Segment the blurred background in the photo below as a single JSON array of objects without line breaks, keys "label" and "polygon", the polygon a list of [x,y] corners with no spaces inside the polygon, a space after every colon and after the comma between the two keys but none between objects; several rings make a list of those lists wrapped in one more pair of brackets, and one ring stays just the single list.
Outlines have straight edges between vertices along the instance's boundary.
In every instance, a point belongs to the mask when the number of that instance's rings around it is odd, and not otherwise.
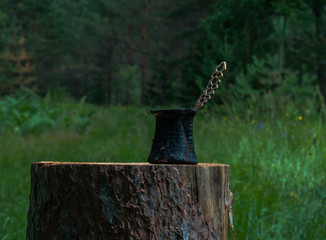
[{"label": "blurred background", "polygon": [[60,0],[0,0],[0,239],[24,239],[30,180],[29,165],[36,161],[83,161],[128,162],[147,161],[154,132],[155,120],[148,110],[154,108],[191,107],[202,92],[217,64],[226,60],[228,67],[219,90],[195,119],[194,134],[198,162],[228,163],[231,167],[230,183],[234,196],[234,222],[236,239],[326,239],[326,132],[325,128],[326,110],[326,0],[261,1],[253,0],[182,0],[178,1],[164,0],[95,0],[64,1]]},{"label": "blurred background", "polygon": [[304,98],[311,98],[317,93],[316,86],[322,94],[326,95],[326,31],[325,0],[267,1],[203,1],[187,0],[175,2],[158,0],[154,1],[143,0],[135,1],[118,0],[114,1],[91,1],[85,0],[68,2],[52,0],[41,1],[35,0],[18,1],[2,0],[0,14],[1,37],[0,42],[0,92],[2,96],[9,95],[23,87],[27,88],[42,96],[49,94],[60,96],[64,95],[77,99],[87,95],[87,101],[96,104],[119,105],[164,105],[177,104],[181,106],[191,106],[206,84],[215,66],[223,60],[227,61],[229,69],[219,95],[215,100],[240,101],[245,98],[258,98],[265,94],[277,96],[278,101],[294,100],[303,102]]}]

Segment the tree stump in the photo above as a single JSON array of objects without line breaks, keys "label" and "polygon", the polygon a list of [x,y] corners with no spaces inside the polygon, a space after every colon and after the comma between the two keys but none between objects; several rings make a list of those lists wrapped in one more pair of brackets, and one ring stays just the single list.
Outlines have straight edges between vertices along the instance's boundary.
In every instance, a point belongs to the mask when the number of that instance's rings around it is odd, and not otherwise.
[{"label": "tree stump", "polygon": [[44,240],[51,239],[64,240],[85,239],[122,240],[181,239],[185,240],[196,239],[211,239],[228,240],[228,202],[230,202],[229,185],[229,165],[218,164],[178,165],[137,163],[78,163],[41,162],[31,164],[31,182],[30,203],[28,214],[27,239],[32,240]]}]

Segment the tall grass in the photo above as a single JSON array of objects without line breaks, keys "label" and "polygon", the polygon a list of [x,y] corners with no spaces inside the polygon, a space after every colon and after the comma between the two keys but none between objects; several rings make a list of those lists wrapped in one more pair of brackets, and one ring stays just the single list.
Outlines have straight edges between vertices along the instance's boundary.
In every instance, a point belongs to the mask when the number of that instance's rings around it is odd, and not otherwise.
[{"label": "tall grass", "polygon": [[[196,115],[194,126],[194,135],[197,158],[201,162],[227,163],[231,166],[230,181],[235,200],[234,205],[235,233],[237,239],[326,239],[326,160],[325,123],[321,114],[314,110],[308,111],[299,107],[284,106],[283,111],[277,113],[270,111],[265,112],[256,110],[251,104],[245,109],[227,105],[215,109],[211,105]],[[89,128],[81,134],[75,127],[52,128],[42,132],[24,135],[6,131],[0,135],[0,239],[25,239],[26,217],[29,200],[30,174],[30,163],[37,161],[87,161],[110,162],[131,162],[146,161],[148,156],[154,131],[155,121],[148,109],[117,107],[93,107],[96,111]],[[76,106],[72,102],[61,106],[66,109]]]},{"label": "tall grass", "polygon": [[277,117],[271,117],[268,113],[254,116],[241,118],[234,112],[218,119],[215,114],[199,121],[195,127],[200,146],[196,146],[198,157],[204,161],[221,162],[230,164],[231,168],[230,182],[235,197],[234,212],[236,235],[238,239],[326,239],[326,143],[324,139],[326,132],[322,118],[318,113],[305,112],[289,107]]}]

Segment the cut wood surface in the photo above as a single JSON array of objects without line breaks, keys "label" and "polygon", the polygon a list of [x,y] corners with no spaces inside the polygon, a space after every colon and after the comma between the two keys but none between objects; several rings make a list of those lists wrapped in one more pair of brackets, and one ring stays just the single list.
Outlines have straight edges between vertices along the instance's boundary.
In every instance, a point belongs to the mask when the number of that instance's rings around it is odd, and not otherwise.
[{"label": "cut wood surface", "polygon": [[228,220],[229,184],[229,165],[219,164],[177,165],[140,163],[82,163],[60,162],[40,162],[31,164],[31,182],[30,203],[28,214],[27,239],[32,240],[61,239],[77,240],[92,239],[133,240],[168,239],[182,240],[199,239],[211,239],[228,240]]}]

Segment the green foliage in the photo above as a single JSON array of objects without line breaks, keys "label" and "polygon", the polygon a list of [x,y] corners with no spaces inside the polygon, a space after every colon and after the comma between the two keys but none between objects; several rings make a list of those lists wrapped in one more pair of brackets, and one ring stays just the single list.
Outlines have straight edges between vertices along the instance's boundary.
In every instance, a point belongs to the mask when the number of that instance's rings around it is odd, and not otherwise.
[{"label": "green foliage", "polygon": [[299,95],[301,99],[297,99],[300,101],[306,100],[306,98],[311,97],[315,95],[315,89],[314,84],[316,79],[314,75],[310,76],[307,71],[302,71],[305,72],[301,75],[297,72],[287,69],[283,69],[280,71],[278,64],[279,60],[277,55],[272,56],[268,55],[263,59],[259,59],[254,56],[252,63],[247,65],[246,71],[243,71],[236,75],[235,82],[233,89],[233,93],[240,98],[251,97],[256,98],[262,96],[267,92],[271,92],[276,96],[288,97],[290,101]]},{"label": "green foliage", "polygon": [[[326,166],[325,120],[314,110],[317,106],[311,102],[310,112],[291,105],[286,106],[278,115],[273,117],[273,111],[260,112],[252,106],[240,106],[224,105],[212,110],[212,105],[197,114],[194,123],[194,138],[198,162],[214,162],[230,164],[230,186],[235,198],[233,206],[236,239],[268,239],[273,240],[298,239],[325,239],[326,215],[325,203],[326,197],[326,177],[324,173]],[[140,109],[128,107],[115,107],[107,108],[93,107],[97,110],[91,128],[82,135],[70,130],[51,130],[23,136],[6,132],[0,135],[0,180],[0,239],[23,239],[25,235],[29,192],[30,164],[35,161],[132,162],[145,161],[149,153],[154,132],[155,118],[150,114],[148,109]],[[65,103],[62,107],[76,109],[81,103]]]},{"label": "green foliage", "polygon": [[31,133],[40,133],[46,130],[53,129],[57,129],[72,128],[82,134],[91,126],[92,118],[95,112],[94,108],[89,106],[85,102],[86,98],[82,98],[79,103],[67,103],[69,104],[51,102],[50,96],[44,100],[32,93],[28,92],[22,92],[20,96],[12,97],[14,96],[8,96],[0,101],[0,124],[2,131],[8,130],[12,132],[25,135]]},{"label": "green foliage", "polygon": [[[326,2],[302,0],[286,1],[228,0],[214,1],[184,0],[176,3],[170,0],[157,0],[152,3],[142,0],[130,2],[125,0],[107,1],[103,0],[95,1],[86,0],[74,1],[47,0],[42,2],[34,0],[18,1],[3,0],[0,16],[0,94],[5,95],[19,89],[19,85],[37,87],[39,94],[44,96],[49,88],[63,88],[73,97],[78,99],[86,95],[89,101],[94,103],[120,105],[138,105],[141,98],[154,105],[169,104],[189,105],[200,95],[216,65],[224,59],[229,65],[218,97],[213,98],[220,102],[227,101],[238,95],[247,97],[262,92],[268,92],[276,97],[283,95],[293,99],[293,95],[300,95],[303,88],[305,92],[303,98],[312,93],[312,89],[318,84],[322,94],[326,95],[325,75],[326,43],[325,45]],[[27,39],[24,48],[32,65],[30,74],[34,83],[22,79],[21,72],[17,75],[17,66],[9,55],[17,57],[21,47],[17,42],[23,37]],[[128,84],[135,90],[129,92]],[[290,90],[296,94],[287,95]],[[245,83],[246,90],[241,89]]]},{"label": "green foliage", "polygon": [[[325,10],[316,11],[313,3],[306,1],[285,2],[281,1],[260,1],[251,0],[247,1],[224,1],[212,4],[213,12],[202,19],[197,31],[199,33],[192,54],[185,59],[184,81],[192,85],[191,89],[184,89],[184,94],[189,96],[188,102],[197,87],[197,92],[203,89],[209,77],[209,73],[213,71],[216,63],[226,60],[228,64],[228,69],[219,93],[220,100],[227,101],[241,101],[245,98],[263,98],[266,93],[270,94],[275,98],[287,98],[289,102],[296,100],[303,102],[315,95],[315,87],[318,82],[321,89],[325,80],[325,74],[321,67],[325,54],[325,42],[319,38],[325,35],[325,31],[320,28],[320,24],[325,21]],[[325,2],[321,0],[319,7],[324,6]],[[322,89],[322,95],[326,94]]]},{"label": "green foliage", "polygon": [[115,66],[115,74],[112,76],[114,77],[112,85],[112,103],[126,105],[140,105],[140,71],[138,65],[120,65]]},{"label": "green foliage", "polygon": [[[176,2],[169,0],[146,1],[106,0],[92,1],[31,0],[21,1],[2,0],[0,12],[0,139],[0,239],[24,239],[28,200],[29,164],[34,161],[142,161],[147,158],[154,128],[154,119],[147,110],[121,107],[124,105],[140,105],[141,81],[145,80],[146,94],[152,105],[174,104],[178,107],[191,106],[201,93],[217,63],[226,60],[229,66],[220,89],[213,99],[222,105],[210,113],[208,106],[195,119],[195,142],[199,161],[225,162],[231,164],[231,186],[236,200],[234,204],[236,239],[325,239],[326,232],[325,191],[326,180],[322,171],[325,167],[325,123],[326,115],[325,98],[326,20],[325,1],[310,1],[306,0],[284,1],[231,0],[211,1],[188,0]],[[32,65],[38,95],[47,96],[43,99],[29,90],[20,92],[21,87],[29,85],[17,76],[16,65],[10,54],[17,58],[23,48],[17,43],[22,37],[26,38],[25,49]],[[118,105],[112,108],[95,107],[86,103],[86,95],[89,102]],[[70,95],[80,102],[69,100]]]},{"label": "green foliage", "polygon": [[[213,162],[217,161],[230,164],[230,174],[231,188],[236,199],[233,206],[236,232],[236,239],[324,239],[326,235],[324,229],[326,223],[324,219],[326,212],[324,205],[326,194],[325,188],[326,180],[322,170],[326,167],[325,163],[326,157],[326,147],[322,139],[325,132],[323,127],[325,123],[321,119],[316,112],[305,111],[288,105],[280,115],[274,117],[272,112],[261,113],[259,109],[246,108],[246,111],[239,111],[238,107],[231,106],[225,106],[216,111],[220,114],[206,112],[206,116],[194,123],[197,157],[201,159],[206,159]],[[240,114],[247,111],[247,115]]]},{"label": "green foliage", "polygon": [[14,68],[12,63],[5,61],[2,59],[0,59],[0,73],[1,71],[0,80],[0,93],[6,93],[11,90],[10,89],[10,88],[16,80],[13,76],[13,72]]},{"label": "green foliage", "polygon": [[33,99],[29,99],[25,97],[17,98],[11,97],[9,96],[0,102],[1,119],[1,123],[12,131],[17,132],[24,134],[30,132],[41,131],[48,128],[53,128],[55,124],[55,119],[52,118],[57,114],[52,110],[48,110],[41,102]]},{"label": "green foliage", "polygon": [[67,114],[64,118],[64,119],[66,126],[70,127],[71,126],[75,129],[76,129],[78,133],[82,134],[86,132],[90,127],[92,122],[92,118],[96,111],[94,108],[89,105],[86,104],[86,97],[82,97],[79,103],[66,113]]}]

